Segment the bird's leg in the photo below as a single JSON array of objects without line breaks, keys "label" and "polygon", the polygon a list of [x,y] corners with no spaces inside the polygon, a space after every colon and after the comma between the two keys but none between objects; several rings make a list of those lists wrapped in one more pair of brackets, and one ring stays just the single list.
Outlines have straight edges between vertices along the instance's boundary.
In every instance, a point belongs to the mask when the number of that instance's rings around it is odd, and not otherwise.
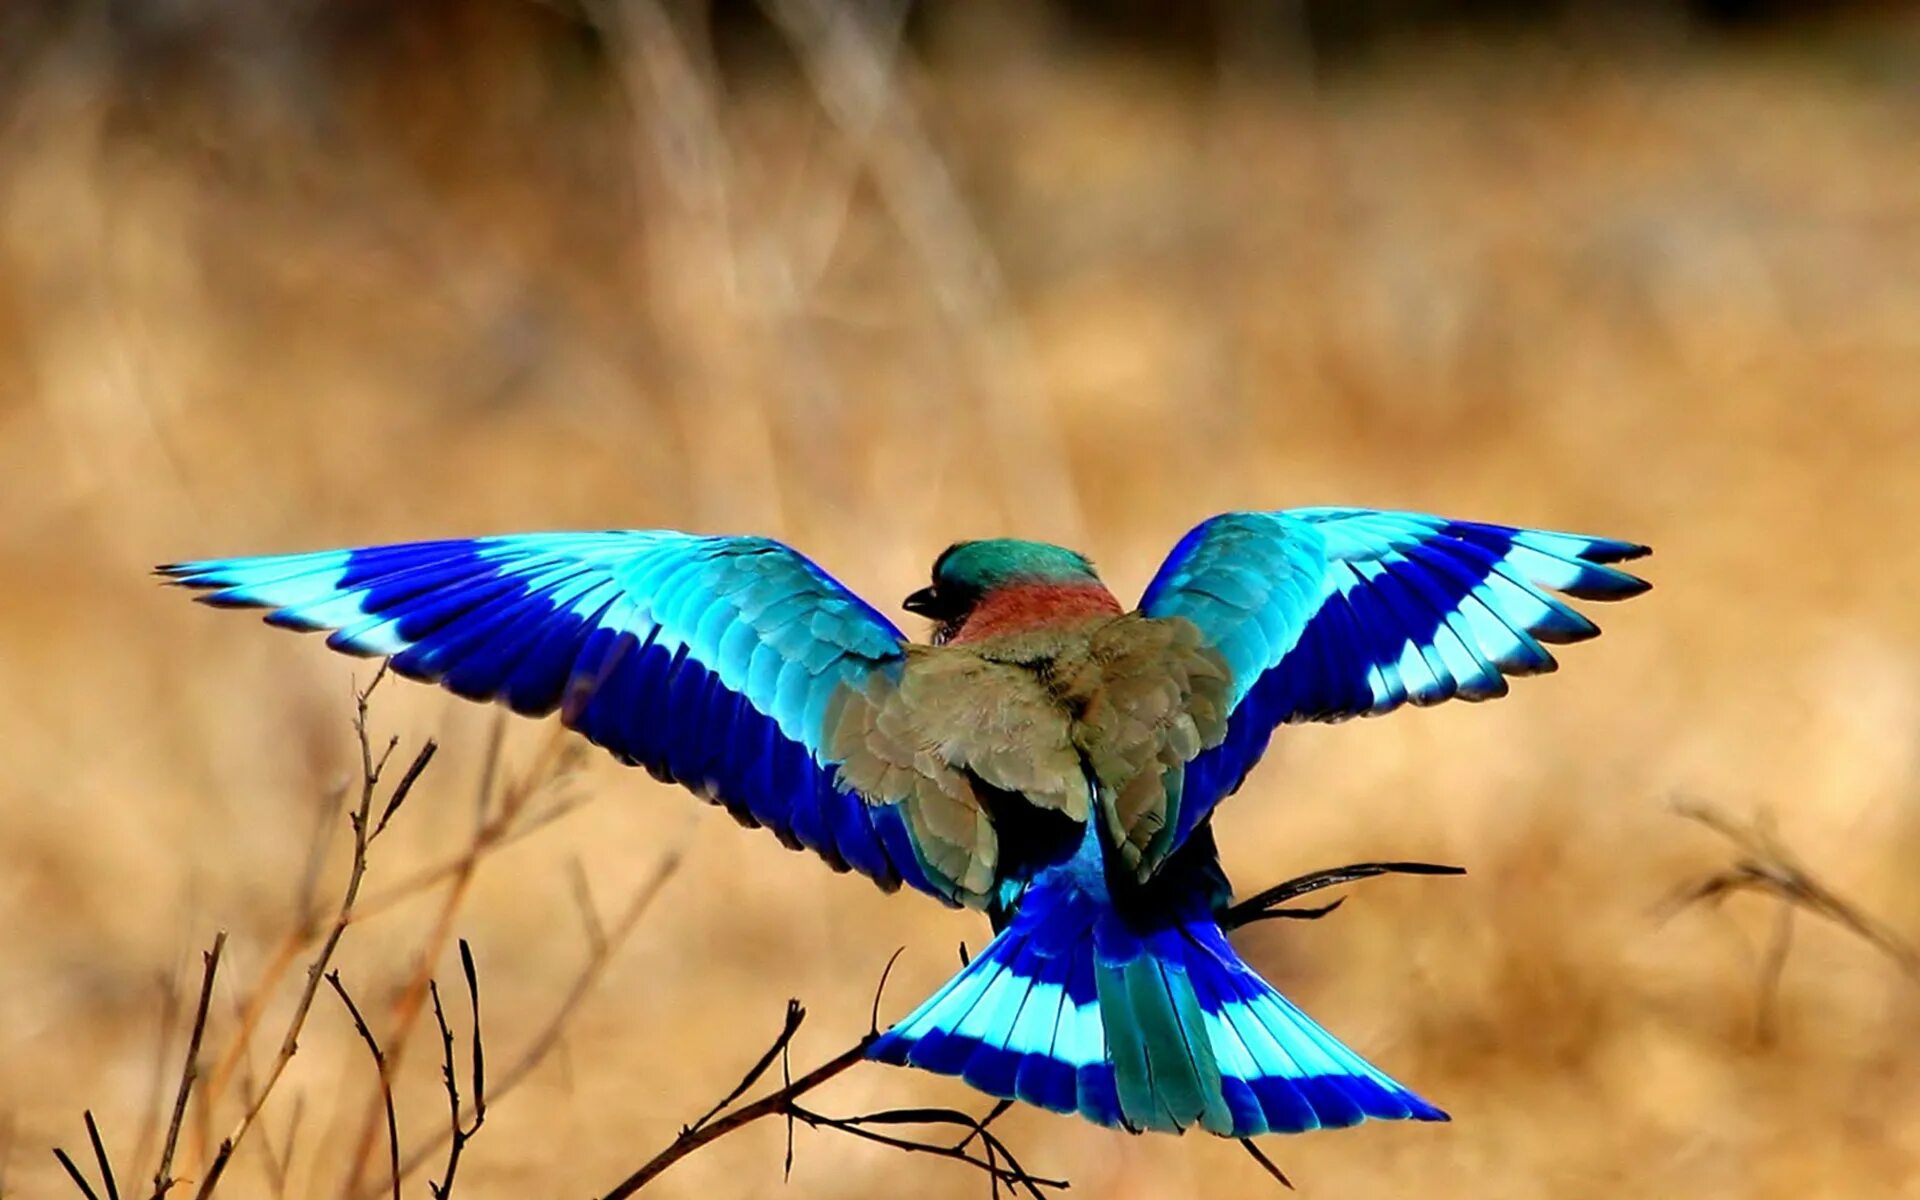
[{"label": "bird's leg", "polygon": [[1385,874],[1441,875],[1462,875],[1465,868],[1420,862],[1379,862],[1356,864],[1309,873],[1268,888],[1245,900],[1220,910],[1216,915],[1222,929],[1231,930],[1263,919],[1316,919],[1326,916],[1343,903],[1343,897],[1321,906],[1294,908],[1279,907],[1288,902],[1318,890]]}]

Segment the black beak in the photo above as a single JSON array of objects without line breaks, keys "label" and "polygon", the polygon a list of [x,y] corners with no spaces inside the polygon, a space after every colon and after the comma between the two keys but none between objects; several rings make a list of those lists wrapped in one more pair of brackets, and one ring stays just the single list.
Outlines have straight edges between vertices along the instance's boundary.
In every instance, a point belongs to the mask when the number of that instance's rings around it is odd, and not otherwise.
[{"label": "black beak", "polygon": [[928,586],[912,593],[905,598],[902,606],[907,612],[934,618],[940,606],[940,598],[935,588]]}]

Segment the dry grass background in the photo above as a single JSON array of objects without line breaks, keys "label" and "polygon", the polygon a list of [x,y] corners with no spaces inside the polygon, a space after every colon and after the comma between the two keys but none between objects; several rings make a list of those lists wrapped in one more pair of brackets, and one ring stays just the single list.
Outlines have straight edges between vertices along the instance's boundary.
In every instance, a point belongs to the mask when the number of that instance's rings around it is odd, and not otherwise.
[{"label": "dry grass background", "polygon": [[[1780,833],[1830,884],[1920,938],[1920,155],[1920,27],[1898,11],[1728,43],[1668,31],[1424,37],[1306,80],[1283,30],[1245,30],[1215,62],[1071,36],[1022,5],[949,5],[923,15],[897,55],[887,21],[823,26],[811,0],[775,3],[779,31],[744,40],[717,77],[702,21],[637,0],[579,22],[553,7],[477,1],[448,5],[154,6],[12,20],[0,84],[0,579],[0,1130],[8,1195],[62,1195],[49,1144],[77,1145],[86,1104],[124,1156],[152,1117],[164,982],[189,991],[213,929],[232,930],[213,1035],[287,923],[319,798],[353,769],[348,690],[369,668],[154,587],[144,568],[162,559],[545,527],[668,526],[781,534],[889,605],[950,539],[1003,532],[1074,539],[1131,593],[1190,522],[1223,508],[1353,501],[1647,539],[1654,593],[1600,614],[1608,635],[1502,702],[1286,732],[1220,827],[1242,888],[1360,857],[1419,857],[1467,865],[1467,879],[1373,882],[1328,922],[1248,930],[1247,956],[1342,1036],[1456,1115],[1449,1127],[1379,1125],[1269,1144],[1309,1196],[1920,1197],[1920,989],[1846,934],[1803,922],[1784,973],[1775,1037],[1754,1034],[1755,968],[1772,916],[1758,899],[1659,919],[1671,890],[1723,864],[1726,848],[1667,809],[1678,793],[1777,816]],[[488,862],[459,917],[486,986],[490,1046],[508,1056],[549,1010],[586,953],[565,870],[575,856],[608,907],[683,838],[690,857],[544,1067],[493,1111],[462,1172],[462,1196],[584,1196],[622,1176],[711,1101],[773,1033],[789,994],[814,1009],[796,1061],[815,1062],[858,1032],[885,955],[906,944],[887,1004],[895,1016],[949,973],[978,920],[832,874],[671,789],[595,760],[585,808]],[[1271,1187],[1231,1144],[1114,1135],[1046,1114],[1017,1113],[1009,1140],[1089,1196],[1240,1195]],[[661,1195],[973,1195],[980,1179],[803,1130],[791,1189],[781,1190],[777,1128],[722,1141],[662,1180]],[[490,716],[425,688],[395,684],[375,707],[375,728],[445,739],[440,762],[375,855],[375,882],[441,858],[466,837]],[[373,1082],[345,1016],[324,995],[267,1123],[276,1141],[305,1097],[289,1195],[331,1195]],[[340,963],[378,1027],[435,907],[431,896],[350,930]],[[946,1082],[873,1066],[837,1081],[827,1108],[969,1099]],[[417,1043],[399,1079],[402,1126],[423,1133],[444,1120],[429,1041]],[[257,1146],[235,1163],[235,1194],[269,1195]],[[545,731],[514,727],[507,760],[528,763]]]}]

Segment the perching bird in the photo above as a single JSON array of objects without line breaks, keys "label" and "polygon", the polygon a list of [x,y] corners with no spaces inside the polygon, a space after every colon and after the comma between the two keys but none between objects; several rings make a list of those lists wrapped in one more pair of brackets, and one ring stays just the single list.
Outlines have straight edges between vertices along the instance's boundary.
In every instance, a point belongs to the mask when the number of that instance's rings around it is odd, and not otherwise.
[{"label": "perching bird", "polygon": [[961,1077],[979,1090],[1134,1131],[1201,1129],[1231,1137],[1446,1115],[1351,1052],[1254,973],[1225,941],[1218,919],[1231,899],[1210,832],[1215,807],[1238,788],[1280,724],[1382,714],[1402,705],[1503,696],[1507,677],[1555,669],[1542,643],[1584,641],[1599,630],[1548,592],[1606,601],[1644,592],[1646,582],[1608,565],[1648,551],[1621,541],[1365,509],[1312,508],[1217,515],[1180,540],[1130,613],[1077,551],[1007,538],[951,546],[904,607],[935,622],[930,646],[918,643],[791,547],[766,538],[641,531],[520,535],[173,564],[159,570],[216,605],[268,608],[272,625],[330,632],[335,650],[390,658],[394,671],[532,716],[550,713],[614,754],[725,806],[735,817],[893,890],[903,883],[948,903],[985,910],[997,935],[967,967],[872,1046],[873,1058]]}]

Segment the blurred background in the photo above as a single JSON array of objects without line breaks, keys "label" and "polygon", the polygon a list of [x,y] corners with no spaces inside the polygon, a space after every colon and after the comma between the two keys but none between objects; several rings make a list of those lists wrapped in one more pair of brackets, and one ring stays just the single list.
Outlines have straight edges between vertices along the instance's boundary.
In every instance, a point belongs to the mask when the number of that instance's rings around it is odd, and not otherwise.
[{"label": "blurred background", "polygon": [[[890,612],[950,540],[1003,533],[1073,541],[1129,596],[1191,523],[1222,509],[1344,502],[1602,533],[1654,543],[1649,598],[1596,612],[1608,634],[1502,701],[1285,732],[1218,828],[1241,889],[1362,858],[1458,862],[1465,879],[1371,882],[1325,922],[1256,925],[1239,942],[1253,963],[1363,1053],[1455,1114],[1451,1126],[1376,1125],[1266,1143],[1306,1195],[1463,1198],[1920,1196],[1920,986],[1859,938],[1802,917],[1768,990],[1778,910],[1757,896],[1673,913],[1669,899],[1732,861],[1729,843],[1671,811],[1677,798],[1769,820],[1818,878],[1895,932],[1920,939],[1920,15],[1906,5],[1295,0],[1266,3],[656,3],[124,0],[6,5],[0,24],[0,680],[0,1192],[69,1195],[49,1146],[81,1151],[90,1106],[129,1184],[150,1176],[207,942],[230,931],[206,1045],[230,1047],[251,1003],[263,1021],[216,1097],[190,1112],[177,1169],[192,1178],[270,1063],[301,980],[280,961],[318,842],[317,896],[329,912],[347,871],[338,787],[358,777],[350,692],[373,668],[155,587],[146,568],[163,560],[512,530],[660,526],[784,536]],[[886,955],[904,944],[882,1014],[899,1017],[984,940],[979,919],[839,876],[638,773],[592,757],[555,792],[572,804],[455,877],[401,887],[471,844],[493,714],[397,681],[373,699],[374,737],[441,738],[441,755],[374,854],[367,890],[396,897],[347,931],[337,965],[398,1061],[402,1142],[445,1130],[434,1030],[407,1002],[423,970],[460,989],[451,935],[473,942],[496,1064],[533,1044],[600,945],[579,894],[612,919],[675,847],[686,859],[468,1150],[459,1196],[587,1196],[612,1185],[721,1094],[774,1034],[787,996],[809,1004],[794,1063],[820,1062],[860,1033]],[[223,1195],[362,1196],[383,1179],[374,1072],[326,990]],[[648,1195],[979,1195],[979,1175],[802,1129],[788,1188],[773,1122],[684,1161]],[[1126,1137],[1024,1110],[1005,1122],[1026,1163],[1096,1198],[1267,1195],[1274,1186],[1228,1142]],[[982,1101],[946,1080],[863,1066],[817,1097],[824,1110]],[[497,779],[539,774],[549,728],[508,725]]]}]

